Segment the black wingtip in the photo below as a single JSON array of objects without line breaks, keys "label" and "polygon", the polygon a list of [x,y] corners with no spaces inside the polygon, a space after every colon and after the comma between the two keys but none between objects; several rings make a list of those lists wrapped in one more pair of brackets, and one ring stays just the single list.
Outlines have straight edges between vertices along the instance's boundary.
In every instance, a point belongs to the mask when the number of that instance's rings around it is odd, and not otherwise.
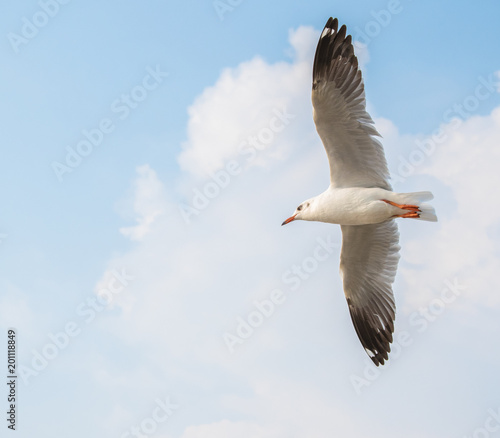
[{"label": "black wingtip", "polygon": [[325,28],[332,28],[336,31],[338,28],[338,20],[339,19],[330,17],[327,21]]},{"label": "black wingtip", "polygon": [[324,36],[325,29],[326,30],[332,30],[334,34],[337,33],[338,29],[338,23],[339,23],[337,18],[334,18],[330,17],[327,21],[324,27],[321,35]]},{"label": "black wingtip", "polygon": [[394,326],[392,319],[384,328],[380,329],[370,322],[371,319],[368,313],[365,312],[363,308],[356,307],[348,297],[347,302],[354,327],[360,341],[367,354],[376,366],[382,365],[389,359],[388,355],[391,351],[392,333]]},{"label": "black wingtip", "polygon": [[345,24],[339,28],[339,22],[337,18],[330,17],[327,22],[320,36],[316,50],[313,65],[313,90],[323,81],[328,81],[330,76],[335,70],[331,68],[333,63],[337,61],[339,57],[343,58],[357,70],[357,61],[352,43],[352,36],[347,35],[347,28]]}]

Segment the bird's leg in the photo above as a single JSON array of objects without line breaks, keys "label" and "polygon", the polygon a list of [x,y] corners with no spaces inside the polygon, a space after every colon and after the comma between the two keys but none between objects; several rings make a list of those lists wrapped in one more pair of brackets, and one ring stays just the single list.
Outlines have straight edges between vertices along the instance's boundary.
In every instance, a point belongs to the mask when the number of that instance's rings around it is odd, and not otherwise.
[{"label": "bird's leg", "polygon": [[419,212],[421,211],[419,207],[415,205],[403,204],[398,204],[388,200],[384,199],[381,200],[393,206],[403,209],[412,211]]},{"label": "bird's leg", "polygon": [[406,213],[401,215],[396,215],[393,217],[410,218],[419,218],[420,216],[419,212],[420,213],[421,211],[419,207],[415,205],[403,204],[398,204],[388,200],[384,199],[381,200],[385,202],[387,202],[386,203],[404,210],[408,210],[410,211]]},{"label": "bird's leg", "polygon": [[409,218],[420,218],[420,214],[417,212],[409,212],[411,213],[406,213],[402,215],[397,215],[394,217]]}]

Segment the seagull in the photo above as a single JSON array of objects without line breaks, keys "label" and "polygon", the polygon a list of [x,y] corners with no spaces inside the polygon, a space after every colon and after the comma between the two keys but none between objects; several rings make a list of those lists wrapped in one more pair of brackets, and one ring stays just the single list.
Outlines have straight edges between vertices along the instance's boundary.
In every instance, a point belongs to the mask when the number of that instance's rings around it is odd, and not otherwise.
[{"label": "seagull", "polygon": [[298,220],[317,221],[341,225],[342,243],[340,259],[340,271],[344,291],[353,325],[363,347],[376,366],[383,365],[388,356],[393,338],[395,315],[395,302],[392,288],[399,259],[399,233],[395,218],[409,218],[435,222],[437,219],[433,207],[423,202],[433,198],[432,192],[394,193],[388,181],[389,173],[382,145],[372,119],[367,112],[363,80],[354,51],[351,35],[346,36],[346,26],[338,27],[338,19],[329,18],[319,40],[314,59],[312,92],[313,116],[317,131],[326,150],[330,169],[330,185],[326,191],[301,203],[292,216],[285,220],[282,225]]}]

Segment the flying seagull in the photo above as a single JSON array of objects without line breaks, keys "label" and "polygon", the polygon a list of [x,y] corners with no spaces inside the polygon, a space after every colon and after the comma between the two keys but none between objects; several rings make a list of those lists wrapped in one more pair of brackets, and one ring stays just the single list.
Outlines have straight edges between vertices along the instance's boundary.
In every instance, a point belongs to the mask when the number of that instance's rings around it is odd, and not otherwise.
[{"label": "flying seagull", "polygon": [[319,221],[341,225],[342,241],[340,268],[344,291],[354,327],[361,343],[375,365],[383,364],[387,360],[394,329],[395,303],[392,288],[399,258],[399,235],[395,218],[410,218],[437,222],[433,207],[422,202],[434,198],[431,192],[395,193],[388,181],[389,173],[382,145],[378,139],[380,135],[375,128],[373,120],[367,112],[362,76],[353,48],[351,35],[346,36],[346,26],[338,27],[338,20],[330,18],[321,34],[314,59],[312,93],[313,115],[316,128],[326,150],[330,168],[330,185],[326,191],[301,203],[290,218],[286,219],[282,225],[298,220]]}]

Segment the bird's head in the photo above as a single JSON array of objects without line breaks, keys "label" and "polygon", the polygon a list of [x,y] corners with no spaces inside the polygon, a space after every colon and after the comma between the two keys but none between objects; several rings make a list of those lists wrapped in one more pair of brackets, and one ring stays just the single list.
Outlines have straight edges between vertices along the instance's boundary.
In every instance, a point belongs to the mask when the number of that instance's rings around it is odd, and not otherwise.
[{"label": "bird's head", "polygon": [[314,199],[310,199],[301,203],[296,209],[293,215],[287,219],[282,223],[282,226],[291,222],[295,220],[310,220],[311,215],[312,211],[311,207],[312,203],[313,205]]}]

